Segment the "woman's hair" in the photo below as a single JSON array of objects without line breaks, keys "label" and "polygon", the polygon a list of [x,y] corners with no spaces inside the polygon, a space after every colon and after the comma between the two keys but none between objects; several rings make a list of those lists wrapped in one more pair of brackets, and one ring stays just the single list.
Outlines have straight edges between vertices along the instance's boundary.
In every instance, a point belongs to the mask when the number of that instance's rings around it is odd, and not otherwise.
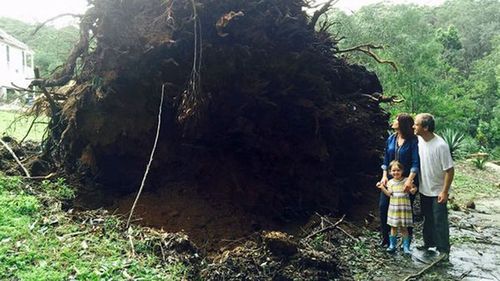
[{"label": "woman's hair", "polygon": [[403,139],[410,139],[415,136],[414,135],[413,127],[414,123],[414,120],[412,116],[408,114],[404,113],[401,113],[397,115],[397,119],[399,126],[399,130]]},{"label": "woman's hair", "polygon": [[396,160],[394,160],[390,162],[389,166],[389,170],[392,169],[393,166],[397,166],[399,168],[403,171],[404,171],[404,167],[403,164]]}]

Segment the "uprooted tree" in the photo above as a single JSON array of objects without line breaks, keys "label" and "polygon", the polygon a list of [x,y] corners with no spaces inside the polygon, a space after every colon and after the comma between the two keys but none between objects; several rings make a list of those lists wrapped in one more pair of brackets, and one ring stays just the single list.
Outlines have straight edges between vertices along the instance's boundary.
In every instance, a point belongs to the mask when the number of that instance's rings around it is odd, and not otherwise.
[{"label": "uprooted tree", "polygon": [[[160,133],[147,183],[147,189],[168,189],[181,182],[207,197],[212,204],[227,205],[244,213],[280,219],[307,214],[313,211],[333,211],[346,210],[354,204],[363,205],[372,197],[387,123],[387,115],[379,106],[376,93],[383,92],[375,74],[358,65],[353,65],[341,58],[334,38],[324,30],[315,29],[319,14],[309,17],[304,10],[308,3],[302,0],[94,0],[81,20],[81,38],[64,67],[53,78],[36,80],[33,84],[44,89],[52,111],[51,134],[45,142],[45,157],[50,158],[67,172],[99,183],[101,188],[129,193],[137,190],[149,159],[160,119]],[[66,84],[71,78],[77,82],[66,93],[65,100],[58,103],[51,94],[51,88]],[[158,108],[163,94],[164,100],[161,115]]]}]

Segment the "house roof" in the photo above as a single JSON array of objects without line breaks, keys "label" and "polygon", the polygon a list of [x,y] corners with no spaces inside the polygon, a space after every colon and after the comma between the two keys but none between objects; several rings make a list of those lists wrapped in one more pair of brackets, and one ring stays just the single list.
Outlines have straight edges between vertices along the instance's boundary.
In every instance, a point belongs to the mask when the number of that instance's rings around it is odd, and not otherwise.
[{"label": "house roof", "polygon": [[4,30],[0,29],[0,42],[4,42],[8,44],[9,45],[14,46],[20,48],[24,50],[31,50],[29,47],[29,46],[10,35],[6,32]]}]

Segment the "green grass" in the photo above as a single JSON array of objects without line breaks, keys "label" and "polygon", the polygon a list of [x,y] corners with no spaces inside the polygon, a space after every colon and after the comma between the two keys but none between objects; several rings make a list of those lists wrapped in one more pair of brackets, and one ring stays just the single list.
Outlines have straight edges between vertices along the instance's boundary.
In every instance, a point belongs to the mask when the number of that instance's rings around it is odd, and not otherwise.
[{"label": "green grass", "polygon": [[477,199],[486,198],[494,198],[500,196],[500,188],[497,186],[500,181],[500,175],[489,169],[481,170],[477,168],[470,162],[461,161],[457,163],[455,170],[455,176],[452,185],[452,197],[454,198],[454,202],[460,206],[462,206],[469,201],[473,201]]},{"label": "green grass", "polygon": [[[10,112],[4,111],[0,111],[0,135],[7,135],[13,137],[17,140],[21,140],[26,134],[32,122],[34,117],[30,116],[24,116],[20,113]],[[47,117],[39,117],[36,122],[42,122],[34,125],[27,138],[27,139],[39,142],[41,141],[46,128],[46,124],[41,124],[49,122]]]},{"label": "green grass", "polygon": [[68,199],[74,196],[73,190],[63,181],[45,182],[38,186],[25,183],[19,178],[0,175],[0,280],[161,280],[180,280],[187,277],[187,268],[181,264],[163,264],[159,257],[154,254],[154,248],[137,238],[134,242],[135,254],[132,254],[130,243],[124,232],[119,230],[120,219],[111,215],[103,216],[93,222],[89,219],[76,220],[66,212],[62,211],[59,199]]}]

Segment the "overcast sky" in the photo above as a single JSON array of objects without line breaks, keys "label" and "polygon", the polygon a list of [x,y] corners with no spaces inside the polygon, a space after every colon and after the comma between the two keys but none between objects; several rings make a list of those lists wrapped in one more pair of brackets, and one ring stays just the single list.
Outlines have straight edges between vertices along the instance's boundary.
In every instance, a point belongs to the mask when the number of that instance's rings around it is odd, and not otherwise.
[{"label": "overcast sky", "polygon": [[[87,0],[0,0],[0,16],[10,17],[29,22],[41,22],[63,13],[82,13],[85,11],[87,4]],[[340,0],[335,6],[345,11],[354,11],[365,5],[384,2],[380,0]],[[444,2],[444,0],[386,0],[387,3],[414,3],[424,5],[438,5]],[[316,0],[320,3],[327,0]]]}]

